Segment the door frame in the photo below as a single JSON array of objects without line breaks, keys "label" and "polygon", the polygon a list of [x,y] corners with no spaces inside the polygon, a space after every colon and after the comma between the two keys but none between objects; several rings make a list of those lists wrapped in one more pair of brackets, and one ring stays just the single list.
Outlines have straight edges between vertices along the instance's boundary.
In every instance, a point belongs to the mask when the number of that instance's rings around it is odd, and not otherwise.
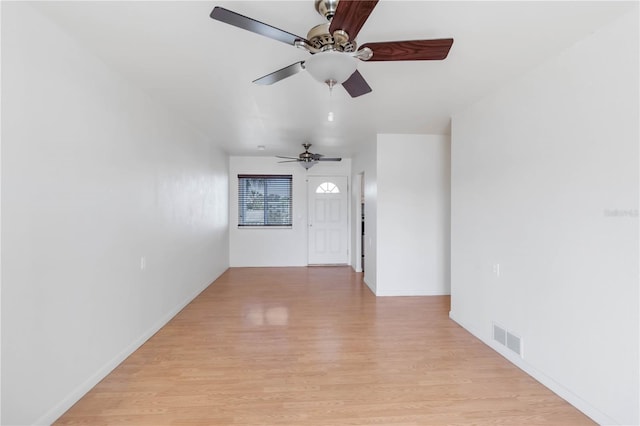
[{"label": "door frame", "polygon": [[364,272],[362,257],[363,250],[362,225],[363,205],[366,205],[364,186],[365,179],[364,172],[361,172],[355,175],[355,180],[353,184],[353,197],[355,210],[354,215],[355,233],[353,243],[354,257],[352,258],[354,262],[353,267],[355,272]]}]

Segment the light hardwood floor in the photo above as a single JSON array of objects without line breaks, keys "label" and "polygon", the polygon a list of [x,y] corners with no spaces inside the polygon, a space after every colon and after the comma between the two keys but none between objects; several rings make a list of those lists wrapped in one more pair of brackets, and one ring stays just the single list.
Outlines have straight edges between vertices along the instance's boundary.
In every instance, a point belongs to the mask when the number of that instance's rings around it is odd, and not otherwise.
[{"label": "light hardwood floor", "polygon": [[448,319],[449,297],[375,297],[361,281],[361,276],[347,267],[313,267],[309,268],[231,268],[59,419],[56,424],[181,425],[438,425],[450,424],[555,425],[593,424],[591,420]]}]

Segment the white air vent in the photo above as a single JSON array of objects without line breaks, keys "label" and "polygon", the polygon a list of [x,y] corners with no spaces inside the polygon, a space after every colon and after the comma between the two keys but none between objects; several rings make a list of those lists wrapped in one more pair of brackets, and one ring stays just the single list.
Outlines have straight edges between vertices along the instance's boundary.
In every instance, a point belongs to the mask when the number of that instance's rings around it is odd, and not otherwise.
[{"label": "white air vent", "polygon": [[518,354],[519,355],[521,355],[521,338],[509,332],[507,332],[506,346],[514,352]]},{"label": "white air vent", "polygon": [[520,337],[508,331],[503,327],[493,323],[493,340],[508,348],[517,354],[522,357],[522,342]]},{"label": "white air vent", "polygon": [[506,335],[507,333],[505,329],[501,327],[494,323],[493,326],[493,339],[502,344],[502,345],[506,345]]}]

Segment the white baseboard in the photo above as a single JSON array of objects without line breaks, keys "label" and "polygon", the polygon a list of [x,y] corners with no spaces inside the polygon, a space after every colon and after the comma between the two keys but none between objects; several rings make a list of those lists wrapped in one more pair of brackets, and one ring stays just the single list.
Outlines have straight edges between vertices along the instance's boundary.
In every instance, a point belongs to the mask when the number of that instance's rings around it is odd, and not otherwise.
[{"label": "white baseboard", "polygon": [[84,382],[36,421],[33,425],[50,425],[54,422],[103,379],[128,357],[139,348],[165,325],[186,306],[218,278],[217,276],[214,280],[204,285],[189,296],[156,322],[150,328],[113,358],[100,368]]},{"label": "white baseboard", "polygon": [[378,293],[377,296],[382,297],[412,297],[417,296],[421,297],[444,296],[450,296],[450,293],[446,292],[442,292],[414,291],[410,291],[408,292],[404,292]]},{"label": "white baseboard", "polygon": [[496,342],[483,338],[480,333],[457,319],[454,313],[451,310],[448,317],[458,324],[474,336],[519,368],[573,406],[596,422],[601,425],[619,425],[620,423],[611,418],[558,382],[532,366],[523,359]]}]

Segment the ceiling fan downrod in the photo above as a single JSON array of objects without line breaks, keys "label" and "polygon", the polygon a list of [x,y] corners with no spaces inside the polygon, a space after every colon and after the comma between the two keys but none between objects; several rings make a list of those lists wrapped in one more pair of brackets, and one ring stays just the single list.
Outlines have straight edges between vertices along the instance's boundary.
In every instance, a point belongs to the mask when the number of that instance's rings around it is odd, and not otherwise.
[{"label": "ceiling fan downrod", "polygon": [[314,5],[316,10],[320,15],[324,17],[329,21],[332,19],[335,14],[338,4],[338,0],[316,0]]},{"label": "ceiling fan downrod", "polygon": [[331,22],[336,12],[339,0],[315,0],[315,10],[322,16],[326,18],[328,22],[314,26],[308,33],[306,40],[296,40],[294,44],[297,47],[302,48],[313,54],[329,50],[341,52],[356,52],[357,48],[357,44],[354,40],[350,40],[349,34],[343,29],[335,29],[332,33],[330,29]]}]

